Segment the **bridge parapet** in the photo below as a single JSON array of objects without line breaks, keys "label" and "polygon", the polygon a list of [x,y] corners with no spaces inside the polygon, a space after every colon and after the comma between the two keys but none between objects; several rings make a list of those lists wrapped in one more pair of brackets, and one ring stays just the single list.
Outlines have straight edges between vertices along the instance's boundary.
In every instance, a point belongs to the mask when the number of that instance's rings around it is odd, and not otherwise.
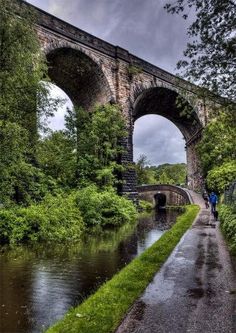
[{"label": "bridge parapet", "polygon": [[139,199],[143,199],[153,203],[153,204],[157,205],[158,198],[158,194],[164,194],[166,197],[166,205],[183,205],[192,203],[193,201],[188,191],[185,189],[181,187],[173,185],[165,184],[158,184],[156,185],[145,185],[137,186],[137,191],[139,195]]}]

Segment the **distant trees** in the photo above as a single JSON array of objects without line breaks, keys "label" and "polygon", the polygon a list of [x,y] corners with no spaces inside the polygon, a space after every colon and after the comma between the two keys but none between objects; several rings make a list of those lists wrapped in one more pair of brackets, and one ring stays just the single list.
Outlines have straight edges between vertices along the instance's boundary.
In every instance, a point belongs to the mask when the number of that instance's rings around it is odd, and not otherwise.
[{"label": "distant trees", "polygon": [[139,159],[137,160],[135,168],[136,168],[137,180],[138,185],[147,184],[174,184],[176,185],[185,184],[186,180],[186,164],[182,163],[178,164],[165,164],[157,166],[149,166],[148,158],[144,155],[140,155]]},{"label": "distant trees", "polygon": [[141,155],[140,155],[135,165],[136,174],[137,178],[137,183],[138,185],[147,184],[153,184],[157,181],[156,180],[154,176],[154,172],[151,171],[148,166],[149,162],[147,158],[148,157],[143,154]]}]

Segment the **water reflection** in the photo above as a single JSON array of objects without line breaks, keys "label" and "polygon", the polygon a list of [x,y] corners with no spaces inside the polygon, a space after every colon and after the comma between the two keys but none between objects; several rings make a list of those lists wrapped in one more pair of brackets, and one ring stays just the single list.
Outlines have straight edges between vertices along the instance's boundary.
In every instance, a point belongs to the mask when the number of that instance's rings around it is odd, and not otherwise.
[{"label": "water reflection", "polygon": [[92,293],[105,281],[110,278],[118,271],[158,239],[174,222],[179,212],[173,211],[155,213],[141,216],[137,225],[125,226],[116,232],[108,231],[102,235],[95,235],[85,238],[81,243],[74,245],[52,246],[43,244],[32,247],[19,247],[13,250],[7,250],[1,249],[0,260],[1,271],[0,276],[0,333],[39,333],[64,315],[69,308],[82,302],[85,297]]}]

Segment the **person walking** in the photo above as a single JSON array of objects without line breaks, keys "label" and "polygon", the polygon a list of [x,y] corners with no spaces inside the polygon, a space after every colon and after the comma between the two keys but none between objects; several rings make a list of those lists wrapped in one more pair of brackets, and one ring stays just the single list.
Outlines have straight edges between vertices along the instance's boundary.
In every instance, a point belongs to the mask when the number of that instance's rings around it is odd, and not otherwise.
[{"label": "person walking", "polygon": [[203,197],[205,204],[206,209],[210,208],[209,207],[209,201],[208,192],[207,194],[206,189],[203,193]]},{"label": "person walking", "polygon": [[211,212],[214,216],[214,214],[216,210],[216,205],[218,201],[218,199],[217,195],[213,192],[211,192],[209,199],[209,201],[211,205]]}]

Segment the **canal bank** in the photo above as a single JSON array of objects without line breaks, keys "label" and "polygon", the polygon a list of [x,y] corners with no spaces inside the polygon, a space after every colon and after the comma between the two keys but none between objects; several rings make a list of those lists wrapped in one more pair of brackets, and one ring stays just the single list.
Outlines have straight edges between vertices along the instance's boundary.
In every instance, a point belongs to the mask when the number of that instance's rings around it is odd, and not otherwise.
[{"label": "canal bank", "polygon": [[181,238],[186,231],[192,224],[199,210],[197,205],[186,206],[185,212],[177,218],[177,221],[172,228],[164,233],[160,239],[123,269],[110,280],[103,285],[99,290],[79,306],[73,309],[66,314],[63,319],[47,330],[48,333],[70,333],[74,332],[89,333],[103,333],[114,332],[122,319],[135,301],[145,289],[148,284],[152,281],[153,277],[167,259],[174,248],[179,242]]},{"label": "canal bank", "polygon": [[40,333],[64,315],[71,307],[75,307],[96,291],[102,283],[108,280],[137,256],[143,252],[162,236],[161,235],[175,223],[177,217],[182,213],[178,210],[166,210],[166,211],[150,214],[142,214],[136,224],[127,224],[117,229],[108,229],[88,235],[84,235],[84,239],[77,243],[63,243],[59,244],[41,243],[10,248],[6,247],[0,247],[0,333]]},{"label": "canal bank", "polygon": [[195,333],[199,332],[206,333],[231,333],[236,332],[236,277],[227,247],[219,229],[219,222],[214,221],[209,210],[205,209],[203,201],[201,197],[194,193],[190,192],[194,202],[200,205],[201,210],[191,229],[186,233],[167,261],[156,275],[143,294],[135,303],[120,326],[115,333]]}]

